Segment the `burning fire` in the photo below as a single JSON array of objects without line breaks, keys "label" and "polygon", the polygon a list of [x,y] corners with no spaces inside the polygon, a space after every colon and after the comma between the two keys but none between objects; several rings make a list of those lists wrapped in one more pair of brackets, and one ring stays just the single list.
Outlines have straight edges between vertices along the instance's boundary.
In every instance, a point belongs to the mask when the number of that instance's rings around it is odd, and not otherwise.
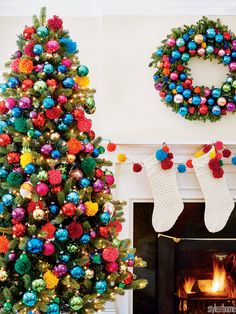
[{"label": "burning fire", "polygon": [[192,290],[192,288],[196,280],[194,278],[188,277],[190,278],[185,278],[183,286],[184,290],[187,294],[190,294]]},{"label": "burning fire", "polygon": [[218,265],[217,262],[214,261],[213,266],[213,277],[211,291],[213,293],[221,292],[225,290],[226,282],[226,272],[223,266]]}]

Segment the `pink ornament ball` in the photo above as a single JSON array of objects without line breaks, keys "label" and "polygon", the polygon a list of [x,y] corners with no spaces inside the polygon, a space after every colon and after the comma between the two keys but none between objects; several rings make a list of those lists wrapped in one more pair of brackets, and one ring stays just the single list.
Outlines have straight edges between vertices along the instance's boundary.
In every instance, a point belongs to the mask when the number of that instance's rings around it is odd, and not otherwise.
[{"label": "pink ornament ball", "polygon": [[236,40],[235,38],[232,42],[233,47],[236,48]]},{"label": "pink ornament ball", "polygon": [[96,232],[93,230],[90,231],[90,236],[91,238],[95,238],[96,236]]},{"label": "pink ornament ball", "polygon": [[115,180],[114,181],[114,176],[112,175],[106,175],[105,178],[106,183],[110,186],[113,185]]},{"label": "pink ornament ball", "polygon": [[81,212],[82,213],[84,214],[85,213],[87,209],[85,204],[84,203],[80,203],[78,206],[78,208]]},{"label": "pink ornament ball", "polygon": [[49,53],[55,53],[60,47],[59,43],[55,40],[51,40],[47,42],[46,47],[46,51]]},{"label": "pink ornament ball", "polygon": [[170,75],[171,80],[176,81],[178,78],[178,74],[176,72],[172,72]]},{"label": "pink ornament ball", "polygon": [[18,103],[20,108],[23,109],[30,109],[32,105],[32,100],[28,97],[24,96],[22,97],[21,97]]},{"label": "pink ornament ball", "polygon": [[85,143],[85,147],[84,151],[87,153],[91,154],[93,152],[94,148],[92,144],[91,143],[87,143],[86,145]]},{"label": "pink ornament ball", "polygon": [[229,112],[233,112],[235,109],[235,104],[232,102],[228,102],[226,105],[226,110]]},{"label": "pink ornament ball", "polygon": [[72,65],[72,63],[70,59],[66,58],[64,59],[63,59],[61,63],[67,67],[71,67]]},{"label": "pink ornament ball", "polygon": [[108,264],[107,262],[106,268],[107,272],[112,273],[117,271],[118,269],[118,264],[115,262],[109,262]]},{"label": "pink ornament ball", "polygon": [[230,72],[231,71],[236,71],[236,62],[231,62],[229,65]]},{"label": "pink ornament ball", "polygon": [[64,95],[59,95],[57,100],[59,104],[65,104],[67,101],[68,100],[66,96]]},{"label": "pink ornament ball", "polygon": [[10,97],[11,98],[8,98],[5,102],[5,107],[10,110],[16,106],[16,102],[15,99]]},{"label": "pink ornament ball", "polygon": [[197,54],[200,56],[204,56],[205,54],[205,49],[204,48],[200,48],[197,50]]},{"label": "pink ornament ball", "polygon": [[211,92],[209,88],[205,87],[204,90],[205,97],[208,97],[209,96]]},{"label": "pink ornament ball", "polygon": [[38,185],[37,183],[36,190],[37,194],[41,196],[44,196],[48,193],[49,189],[48,185],[44,183],[39,183]]},{"label": "pink ornament ball", "polygon": [[174,38],[171,37],[167,39],[167,45],[173,47],[175,45],[176,41]]},{"label": "pink ornament ball", "polygon": [[45,243],[43,246],[43,251],[42,251],[45,256],[49,256],[53,254],[55,252],[55,248],[54,244],[50,242],[51,243]]},{"label": "pink ornament ball", "polygon": [[56,265],[53,269],[53,273],[58,277],[60,277],[66,274],[67,273],[67,269],[66,265],[62,264],[60,264]]},{"label": "pink ornament ball", "polygon": [[205,104],[206,102],[206,97],[201,97],[201,104]]},{"label": "pink ornament ball", "polygon": [[127,263],[129,267],[133,267],[135,263],[134,264],[134,260],[130,259],[129,259]]},{"label": "pink ornament ball", "polygon": [[16,59],[14,59],[11,63],[11,69],[16,72],[20,71],[19,70],[19,65],[20,59],[18,58]]},{"label": "pink ornament ball", "polygon": [[32,119],[37,117],[37,112],[35,111],[31,111],[29,115],[30,115],[30,119],[31,117]]},{"label": "pink ornament ball", "polygon": [[53,149],[52,145],[50,144],[44,144],[41,148],[40,150],[43,155],[45,156],[49,156],[51,153]]}]

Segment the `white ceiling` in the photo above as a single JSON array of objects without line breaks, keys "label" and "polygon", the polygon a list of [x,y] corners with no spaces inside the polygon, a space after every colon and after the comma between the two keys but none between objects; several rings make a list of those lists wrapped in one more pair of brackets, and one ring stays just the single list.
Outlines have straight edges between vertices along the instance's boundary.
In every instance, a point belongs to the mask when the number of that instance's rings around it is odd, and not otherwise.
[{"label": "white ceiling", "polygon": [[205,15],[236,15],[236,4],[235,0],[0,0],[0,16],[30,16],[39,12],[40,7],[46,6],[48,10],[48,16],[55,14],[62,16],[76,17],[85,16],[98,17],[116,15]]}]

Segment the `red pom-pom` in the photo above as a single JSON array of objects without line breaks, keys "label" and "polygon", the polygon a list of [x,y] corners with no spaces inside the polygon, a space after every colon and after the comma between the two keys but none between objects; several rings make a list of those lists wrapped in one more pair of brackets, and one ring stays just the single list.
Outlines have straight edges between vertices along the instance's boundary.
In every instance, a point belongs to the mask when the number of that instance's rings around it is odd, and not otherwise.
[{"label": "red pom-pom", "polygon": [[216,159],[221,160],[222,158],[223,157],[221,153],[217,152],[216,155]]},{"label": "red pom-pom", "polygon": [[0,101],[0,114],[3,114],[8,110],[5,105],[5,101],[1,100],[3,101]]},{"label": "red pom-pom", "polygon": [[45,125],[45,123],[46,123],[44,114],[41,112],[39,113],[38,113],[37,117],[32,119],[32,121],[33,125],[37,127],[41,127]]},{"label": "red pom-pom", "polygon": [[204,146],[202,150],[205,152],[203,153],[207,153],[211,150],[212,146],[211,144],[208,144]]},{"label": "red pom-pom", "polygon": [[55,31],[60,30],[62,28],[63,24],[62,18],[61,20],[58,16],[54,15],[53,18],[49,19],[47,23],[49,28],[50,28]]},{"label": "red pom-pom", "polygon": [[24,49],[24,54],[30,57],[34,57],[35,55],[33,51],[33,48],[35,44],[34,42],[31,42],[25,46]]},{"label": "red pom-pom", "polygon": [[70,238],[75,239],[80,238],[83,233],[83,229],[81,225],[82,224],[77,223],[74,221],[67,226],[67,227]]},{"label": "red pom-pom", "polygon": [[110,222],[108,226],[109,228],[113,228],[115,229],[115,233],[117,234],[121,232],[122,230],[122,225],[120,221],[116,220],[111,222]]},{"label": "red pom-pom", "polygon": [[80,109],[76,109],[73,111],[73,115],[76,121],[77,120],[82,119],[84,116],[84,110]]},{"label": "red pom-pom", "polygon": [[12,231],[13,229],[13,235],[18,236],[16,237],[24,236],[26,232],[26,228],[23,224],[17,223],[13,226]]},{"label": "red pom-pom", "polygon": [[218,150],[222,150],[224,146],[223,142],[222,141],[218,141],[214,143],[214,145],[217,151]]},{"label": "red pom-pom", "polygon": [[114,143],[108,143],[107,148],[108,151],[111,152],[115,151],[116,149],[116,144]]},{"label": "red pom-pom", "polygon": [[46,224],[42,226],[41,230],[46,233],[45,237],[43,238],[50,239],[54,237],[55,230],[56,232],[56,227],[49,222],[47,223]]},{"label": "red pom-pom", "polygon": [[99,235],[104,238],[108,238],[109,234],[109,229],[106,225],[105,227],[101,226],[99,228]]},{"label": "red pom-pom", "polygon": [[58,194],[61,190],[62,192],[62,186],[60,185],[56,185],[58,186],[53,186],[52,188],[52,192],[56,194]]},{"label": "red pom-pom", "polygon": [[218,159],[217,158],[213,158],[209,160],[208,164],[209,168],[213,171],[217,170],[221,167]]},{"label": "red pom-pom", "polygon": [[112,262],[116,261],[119,256],[119,250],[117,248],[109,247],[110,248],[105,248],[103,251],[102,256],[104,260],[108,262]]},{"label": "red pom-pom", "polygon": [[62,112],[62,109],[59,107],[54,106],[54,107],[51,108],[46,110],[46,117],[51,120],[57,119],[61,116]]},{"label": "red pom-pom", "polygon": [[79,120],[77,126],[78,127],[79,131],[84,132],[88,132],[90,131],[92,126],[92,122],[91,120],[84,117],[84,118]]},{"label": "red pom-pom", "polygon": [[0,146],[3,146],[4,147],[11,143],[11,137],[7,134],[0,134]]},{"label": "red pom-pom", "polygon": [[213,171],[212,173],[214,178],[219,178],[223,177],[224,173],[224,171],[222,167],[219,168],[214,170]]},{"label": "red pom-pom", "polygon": [[136,163],[134,164],[133,165],[133,171],[136,172],[141,172],[142,170],[142,165],[138,164],[140,163]]},{"label": "red pom-pom", "polygon": [[166,144],[162,146],[162,150],[168,153],[169,153],[169,148]]},{"label": "red pom-pom", "polygon": [[15,152],[10,152],[7,154],[7,158],[6,156],[7,161],[9,164],[18,163],[20,159],[20,154]]},{"label": "red pom-pom", "polygon": [[49,79],[46,81],[46,85],[49,87],[56,88],[58,85],[57,81],[54,79]]},{"label": "red pom-pom", "polygon": [[55,185],[59,185],[61,183],[62,179],[62,175],[60,171],[61,170],[49,170],[48,173],[48,180],[50,184]]},{"label": "red pom-pom", "polygon": [[230,149],[224,149],[222,152],[224,158],[229,158],[230,157],[232,152],[231,151]]},{"label": "red pom-pom", "polygon": [[161,167],[163,170],[167,170],[172,168],[173,166],[173,161],[169,160],[171,159],[166,158],[166,159],[161,161]]},{"label": "red pom-pom", "polygon": [[175,158],[174,157],[173,153],[169,152],[167,155],[167,158],[171,160],[171,159]]},{"label": "red pom-pom", "polygon": [[192,159],[188,159],[190,160],[187,160],[186,165],[188,168],[193,168],[192,161]]},{"label": "red pom-pom", "polygon": [[34,212],[33,211],[37,208],[35,207],[39,207],[39,209],[43,209],[44,208],[44,204],[42,200],[41,202],[40,200],[38,201],[30,201],[27,206],[28,213]]}]

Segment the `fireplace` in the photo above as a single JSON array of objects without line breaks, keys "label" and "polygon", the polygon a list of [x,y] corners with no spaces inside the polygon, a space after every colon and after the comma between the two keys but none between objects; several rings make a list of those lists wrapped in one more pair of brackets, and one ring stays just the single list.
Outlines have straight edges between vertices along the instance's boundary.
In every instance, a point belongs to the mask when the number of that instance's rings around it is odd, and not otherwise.
[{"label": "fireplace", "polygon": [[133,314],[147,313],[152,314],[186,314],[192,314],[211,313],[211,307],[219,309],[227,306],[225,312],[232,307],[231,313],[236,312],[236,217],[235,210],[232,214],[226,227],[220,232],[215,234],[209,233],[204,224],[204,210],[205,204],[196,202],[194,203],[186,202],[184,210],[174,226],[170,231],[162,234],[156,234],[151,225],[151,219],[153,207],[153,203],[134,203],[134,245],[137,247],[138,253],[147,259],[148,265],[146,270],[142,270],[138,275],[148,278],[149,284],[145,291],[135,291],[133,299]]}]

